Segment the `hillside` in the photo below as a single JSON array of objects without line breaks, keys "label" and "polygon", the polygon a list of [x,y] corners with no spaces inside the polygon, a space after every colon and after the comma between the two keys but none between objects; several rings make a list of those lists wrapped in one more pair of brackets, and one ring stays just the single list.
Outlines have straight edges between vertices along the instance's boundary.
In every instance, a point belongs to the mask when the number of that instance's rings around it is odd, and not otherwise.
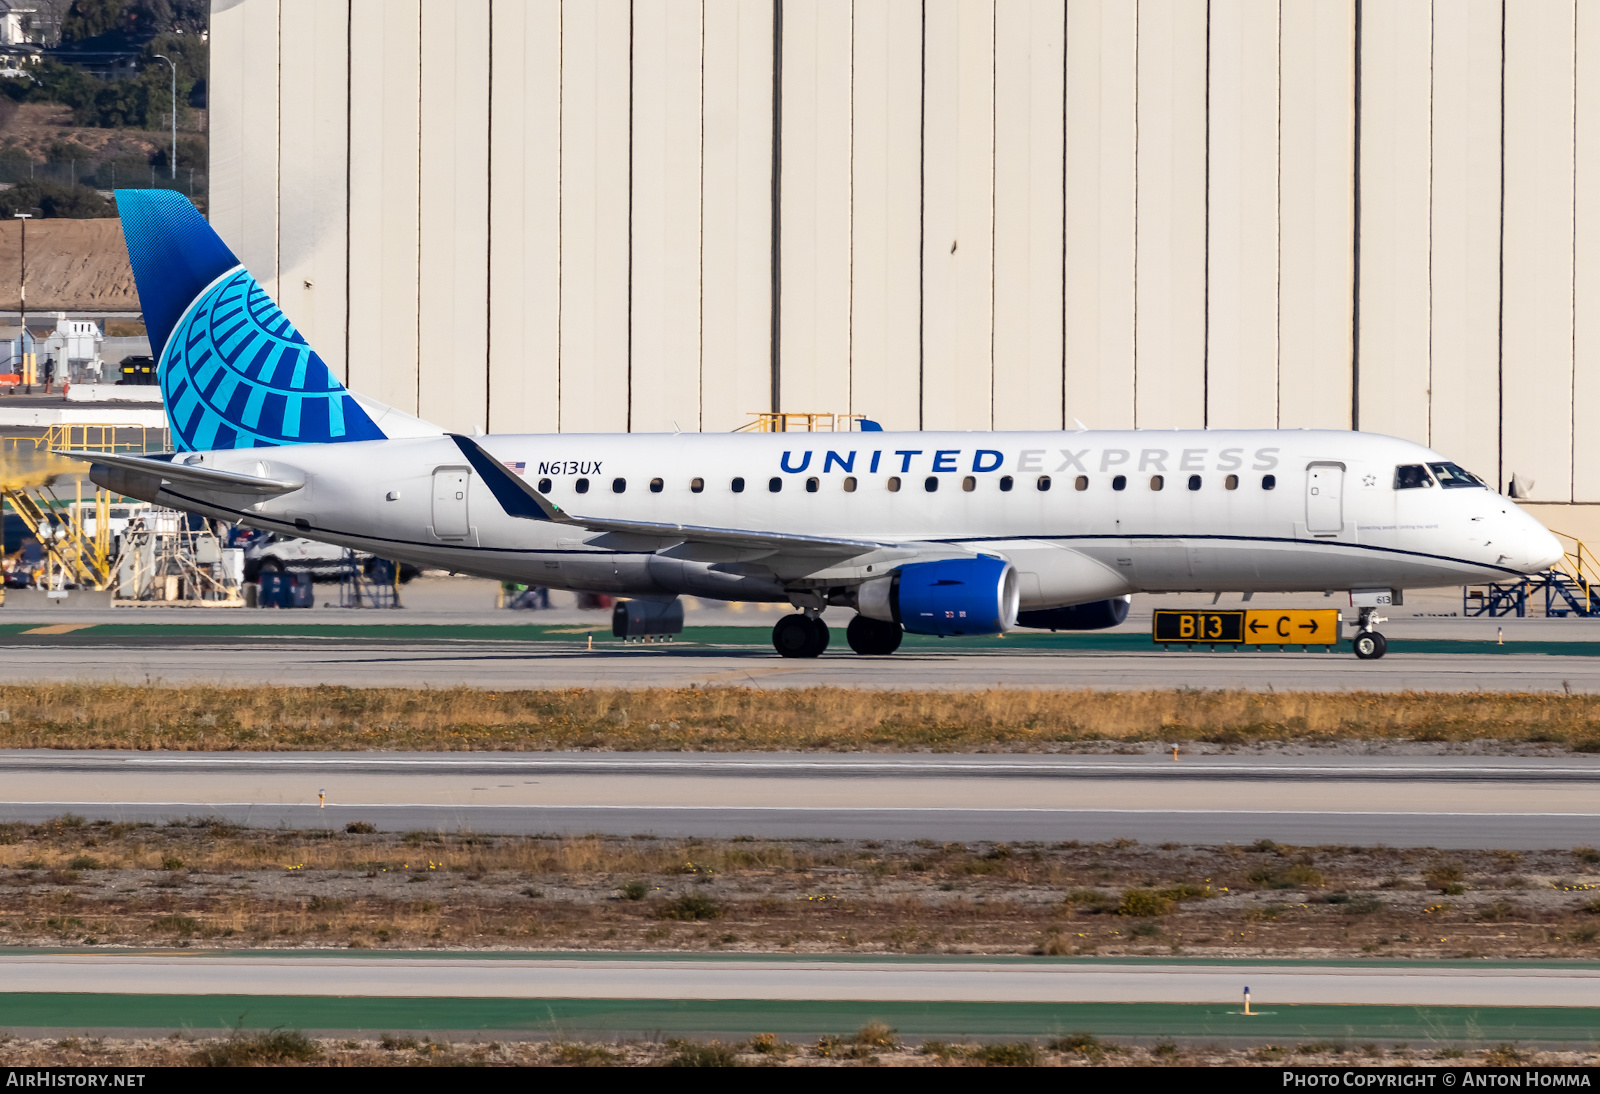
[{"label": "hillside", "polygon": [[[30,312],[63,311],[136,311],[140,308],[119,219],[43,219],[28,223],[28,307]],[[0,310],[15,310],[18,302],[20,221],[0,222]]]}]

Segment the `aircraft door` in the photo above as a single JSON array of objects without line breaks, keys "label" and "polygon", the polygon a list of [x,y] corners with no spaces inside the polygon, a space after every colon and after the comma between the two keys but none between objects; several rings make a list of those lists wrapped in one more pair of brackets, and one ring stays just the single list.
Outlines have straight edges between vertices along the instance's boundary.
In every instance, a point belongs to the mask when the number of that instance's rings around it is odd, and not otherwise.
[{"label": "aircraft door", "polygon": [[1342,509],[1342,488],[1344,469],[1341,463],[1311,463],[1307,469],[1306,492],[1306,530],[1313,535],[1327,535],[1338,534],[1343,530]]},{"label": "aircraft door", "polygon": [[437,468],[433,475],[433,492],[432,513],[434,534],[439,538],[465,538],[469,533],[467,492],[469,472],[466,468]]}]

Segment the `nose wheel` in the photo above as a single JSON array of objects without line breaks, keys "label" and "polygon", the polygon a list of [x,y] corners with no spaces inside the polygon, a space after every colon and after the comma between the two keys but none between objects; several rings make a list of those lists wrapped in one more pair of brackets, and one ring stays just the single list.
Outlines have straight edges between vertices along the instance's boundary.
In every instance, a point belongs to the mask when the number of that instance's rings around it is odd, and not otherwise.
[{"label": "nose wheel", "polygon": [[1373,628],[1385,620],[1377,615],[1375,608],[1360,608],[1358,620],[1358,631],[1353,640],[1354,652],[1358,659],[1371,660],[1382,658],[1386,654],[1387,643],[1385,637]]},{"label": "nose wheel", "polygon": [[1354,639],[1354,650],[1358,659],[1368,660],[1381,658],[1385,655],[1387,645],[1385,637],[1377,631],[1361,632]]},{"label": "nose wheel", "polygon": [[773,645],[780,655],[787,658],[816,658],[827,648],[830,638],[830,630],[821,618],[802,614],[793,614],[783,617],[775,624],[772,635]]}]

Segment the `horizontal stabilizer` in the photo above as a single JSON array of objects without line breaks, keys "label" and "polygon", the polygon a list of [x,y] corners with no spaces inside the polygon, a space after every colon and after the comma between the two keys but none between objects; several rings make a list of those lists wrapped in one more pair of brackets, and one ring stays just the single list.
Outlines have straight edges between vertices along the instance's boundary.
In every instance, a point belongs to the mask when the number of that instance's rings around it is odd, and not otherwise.
[{"label": "horizontal stabilizer", "polygon": [[52,450],[55,454],[170,482],[176,482],[223,492],[267,497],[290,493],[303,487],[305,482],[275,479],[174,462],[172,455],[161,457],[138,456],[66,450]]}]

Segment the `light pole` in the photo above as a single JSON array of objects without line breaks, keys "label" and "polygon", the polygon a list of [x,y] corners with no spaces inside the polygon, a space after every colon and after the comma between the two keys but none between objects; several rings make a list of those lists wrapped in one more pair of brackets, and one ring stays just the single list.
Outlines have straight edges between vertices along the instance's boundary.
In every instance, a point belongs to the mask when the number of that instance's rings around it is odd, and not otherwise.
[{"label": "light pole", "polygon": [[19,347],[22,359],[21,364],[26,394],[31,394],[31,389],[34,379],[34,371],[32,365],[32,355],[28,349],[28,334],[26,326],[26,303],[25,294],[26,272],[26,221],[32,217],[29,213],[17,213],[13,216],[22,222],[20,228],[21,234],[19,272],[19,306],[21,321],[21,334],[19,340]]},{"label": "light pole", "polygon": [[177,153],[176,142],[176,68],[174,63],[164,55],[154,55],[154,58],[166,62],[171,70],[171,136],[172,146],[170,160],[171,177],[175,182]]}]

